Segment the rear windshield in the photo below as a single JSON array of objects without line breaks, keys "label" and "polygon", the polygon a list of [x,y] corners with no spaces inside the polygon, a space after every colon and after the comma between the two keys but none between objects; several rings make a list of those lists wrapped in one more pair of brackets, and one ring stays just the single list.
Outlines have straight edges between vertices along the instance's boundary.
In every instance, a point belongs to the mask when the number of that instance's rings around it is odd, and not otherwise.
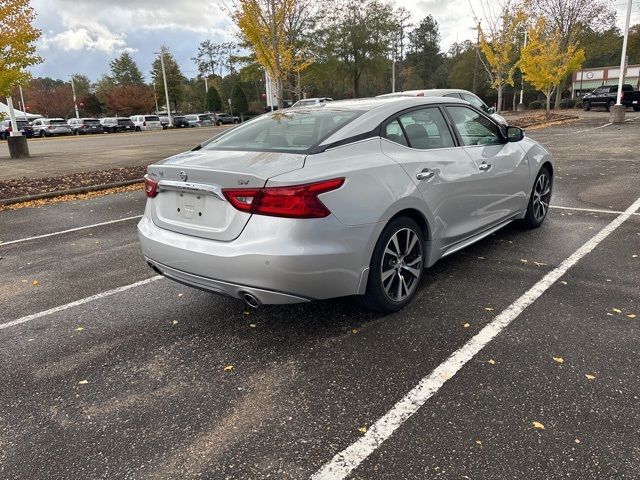
[{"label": "rear windshield", "polygon": [[357,117],[363,112],[353,110],[317,110],[304,111],[280,111],[261,116],[244,124],[215,139],[206,145],[203,149],[230,150],[269,151],[304,152],[317,145],[331,134]]},{"label": "rear windshield", "polygon": [[208,115],[200,115],[198,116],[199,120],[211,120],[210,116]]},{"label": "rear windshield", "polygon": [[97,125],[99,124],[99,120],[95,119],[85,119],[83,123],[87,125]]},{"label": "rear windshield", "polygon": [[143,118],[147,121],[160,121],[160,120],[158,116],[146,116]]},{"label": "rear windshield", "polygon": [[51,120],[50,123],[52,125],[62,125],[66,124],[66,121],[64,120]]},{"label": "rear windshield", "polygon": [[118,119],[118,124],[121,125],[129,125],[133,123],[130,119]]}]

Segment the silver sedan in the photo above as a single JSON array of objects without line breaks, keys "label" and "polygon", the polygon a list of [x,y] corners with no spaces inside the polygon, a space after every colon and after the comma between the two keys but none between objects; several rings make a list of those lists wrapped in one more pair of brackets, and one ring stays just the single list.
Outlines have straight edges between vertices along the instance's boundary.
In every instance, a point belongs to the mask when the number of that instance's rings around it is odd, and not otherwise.
[{"label": "silver sedan", "polygon": [[530,228],[538,227],[547,215],[553,183],[553,165],[550,153],[516,127],[501,126],[485,113],[466,102],[457,99],[420,97],[339,101],[315,107],[305,107],[272,112],[245,123],[188,152],[149,166],[144,186],[148,197],[145,213],[138,226],[142,252],[153,269],[171,279],[197,288],[245,300],[248,305],[296,303],[349,295],[358,296],[368,308],[395,312],[410,303],[426,270],[438,260],[485,237],[515,220]]}]

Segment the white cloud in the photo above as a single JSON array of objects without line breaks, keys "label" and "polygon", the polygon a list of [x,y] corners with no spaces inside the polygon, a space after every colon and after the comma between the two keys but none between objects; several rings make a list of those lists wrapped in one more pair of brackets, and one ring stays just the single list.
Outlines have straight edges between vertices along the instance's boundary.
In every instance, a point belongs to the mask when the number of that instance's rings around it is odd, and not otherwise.
[{"label": "white cloud", "polygon": [[114,33],[104,26],[97,24],[92,25],[76,26],[68,29],[54,35],[46,35],[42,37],[41,44],[43,49],[54,47],[66,51],[91,50],[112,53],[115,51],[121,51],[126,49],[126,35],[123,33]]}]

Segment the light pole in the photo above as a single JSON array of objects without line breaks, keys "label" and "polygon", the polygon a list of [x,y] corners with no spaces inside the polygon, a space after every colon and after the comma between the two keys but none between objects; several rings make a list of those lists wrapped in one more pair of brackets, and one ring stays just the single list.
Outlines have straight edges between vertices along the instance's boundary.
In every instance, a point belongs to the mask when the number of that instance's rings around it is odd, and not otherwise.
[{"label": "light pole", "polygon": [[629,29],[632,4],[632,0],[628,0],[627,11],[625,26],[622,49],[618,86],[616,104],[611,110],[610,118],[610,122],[615,123],[623,123],[625,120],[625,113],[626,107],[621,104],[622,94],[622,88],[626,71],[626,55]]},{"label": "light pole", "polygon": [[21,109],[25,115],[25,120],[26,118],[26,109],[24,99],[23,91],[21,85],[19,85],[19,91],[21,99]]},{"label": "light pole", "polygon": [[71,78],[71,82],[73,98],[75,113],[76,118],[79,118],[79,113],[77,103],[75,88],[73,76],[72,74]]},{"label": "light pole", "polygon": [[164,60],[164,47],[162,47],[160,52],[155,53],[160,55],[161,66],[163,78],[167,111],[169,124],[171,125],[173,124],[170,104],[169,100],[169,96],[167,84],[166,74]]},{"label": "light pole", "polygon": [[[519,112],[524,110],[523,98],[524,92],[524,75],[520,69],[521,75],[521,83],[520,100],[517,108]],[[528,35],[528,30],[525,24],[525,29],[524,44],[523,49],[526,49],[527,45]]]},{"label": "light pole", "polygon": [[479,21],[476,28],[477,32],[476,53],[474,63],[473,82],[473,86],[472,91],[475,95],[476,91],[476,85],[477,69],[478,59],[480,54],[479,49],[480,37],[480,33],[481,25]]}]

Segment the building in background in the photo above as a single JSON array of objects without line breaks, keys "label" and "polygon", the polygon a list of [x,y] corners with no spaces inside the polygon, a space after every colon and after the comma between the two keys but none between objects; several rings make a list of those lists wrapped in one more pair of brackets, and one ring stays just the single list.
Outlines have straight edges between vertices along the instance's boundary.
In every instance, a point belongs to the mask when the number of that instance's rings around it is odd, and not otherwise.
[{"label": "building in background", "polygon": [[[598,87],[608,85],[618,85],[620,70],[619,66],[608,67],[588,68],[574,72],[572,76],[572,98],[580,97]],[[630,84],[636,89],[640,89],[640,65],[628,65],[625,77],[624,84]]]}]

